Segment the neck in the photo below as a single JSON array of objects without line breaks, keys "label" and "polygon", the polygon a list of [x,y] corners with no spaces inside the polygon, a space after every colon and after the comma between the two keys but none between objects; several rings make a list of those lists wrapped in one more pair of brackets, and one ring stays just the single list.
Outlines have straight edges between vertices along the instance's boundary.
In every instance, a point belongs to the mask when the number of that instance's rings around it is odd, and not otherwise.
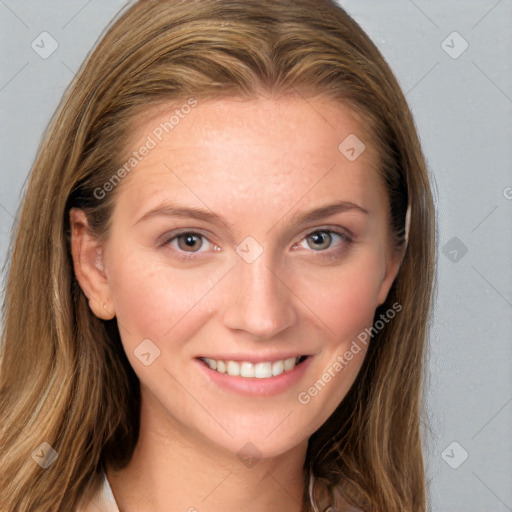
[{"label": "neck", "polygon": [[303,468],[307,446],[306,442],[276,457],[257,460],[240,459],[237,455],[211,443],[182,426],[175,423],[163,414],[157,414],[143,394],[139,438],[129,465],[118,471],[109,469],[107,473],[113,492],[121,512],[167,512],[171,511],[204,512],[238,512],[242,510],[248,512],[273,511],[301,512],[305,482]]}]

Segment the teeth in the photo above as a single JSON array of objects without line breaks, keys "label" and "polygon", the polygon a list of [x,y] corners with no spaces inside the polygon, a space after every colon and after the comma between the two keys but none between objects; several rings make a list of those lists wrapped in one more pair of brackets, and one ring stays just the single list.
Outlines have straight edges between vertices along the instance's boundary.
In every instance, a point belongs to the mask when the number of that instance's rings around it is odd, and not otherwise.
[{"label": "teeth", "polygon": [[221,373],[226,373],[231,376],[240,376],[246,378],[257,378],[264,379],[273,377],[289,371],[293,370],[301,358],[299,357],[291,357],[286,359],[272,362],[260,362],[255,364],[248,362],[225,361],[206,358],[201,358],[211,369]]},{"label": "teeth", "polygon": [[255,377],[255,371],[254,364],[248,362],[244,362],[240,365],[239,363],[233,363],[241,368],[239,374],[240,376],[250,378]]},{"label": "teeth", "polygon": [[240,365],[236,362],[232,361],[228,361],[227,364],[227,373],[232,376],[239,376],[240,374]]},{"label": "teeth", "polygon": [[284,371],[289,371],[295,367],[296,362],[296,358],[292,357],[291,358],[285,359],[284,362]]},{"label": "teeth", "polygon": [[272,377],[272,363],[268,362],[260,362],[262,363],[257,363],[255,366],[255,377],[260,378],[267,378]]},{"label": "teeth", "polygon": [[279,375],[284,372],[284,361],[280,360],[272,363],[271,372],[272,370],[272,375],[275,376]]},{"label": "teeth", "polygon": [[224,361],[214,361],[212,362],[216,363],[216,371],[218,371],[220,373],[226,373],[226,363],[225,365]]}]

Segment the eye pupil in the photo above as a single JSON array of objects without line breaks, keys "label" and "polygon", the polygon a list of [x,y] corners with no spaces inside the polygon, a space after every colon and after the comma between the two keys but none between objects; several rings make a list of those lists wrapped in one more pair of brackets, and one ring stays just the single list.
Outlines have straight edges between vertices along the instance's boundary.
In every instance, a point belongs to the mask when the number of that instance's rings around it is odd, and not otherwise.
[{"label": "eye pupil", "polygon": [[190,252],[190,249],[194,250],[194,251],[200,248],[202,244],[201,239],[197,235],[191,234],[181,235],[178,239],[178,244],[180,247],[180,249]]},{"label": "eye pupil", "polygon": [[[324,249],[329,247],[331,240],[331,235],[326,232],[316,232],[308,237],[308,244],[311,248],[316,249]],[[310,239],[313,242],[314,246],[309,243]]]}]

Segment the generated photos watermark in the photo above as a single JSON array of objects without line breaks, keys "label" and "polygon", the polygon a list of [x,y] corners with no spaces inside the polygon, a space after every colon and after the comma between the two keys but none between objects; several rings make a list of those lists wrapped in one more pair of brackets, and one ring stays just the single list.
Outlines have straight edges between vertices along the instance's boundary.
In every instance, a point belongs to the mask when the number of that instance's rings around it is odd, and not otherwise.
[{"label": "generated photos watermark", "polygon": [[196,99],[192,97],[187,100],[179,109],[175,109],[173,113],[167,121],[161,123],[152,130],[147,136],[145,142],[141,145],[137,151],[133,151],[132,154],[124,164],[100,187],[96,188],[93,193],[96,199],[101,200],[105,198],[108,193],[115,189],[122,179],[128,175],[168,134],[172,132],[187,115],[196,107],[198,103]]},{"label": "generated photos watermark", "polygon": [[396,302],[385,313],[381,314],[378,320],[376,320],[371,328],[366,328],[358,334],[357,338],[353,339],[349,349],[342,354],[339,354],[335,362],[327,368],[320,378],[311,386],[307,390],[301,391],[298,395],[299,404],[306,405],[324,389],[328,383],[336,377],[362,349],[361,345],[367,346],[369,340],[375,336],[379,332],[402,310],[402,305]]}]

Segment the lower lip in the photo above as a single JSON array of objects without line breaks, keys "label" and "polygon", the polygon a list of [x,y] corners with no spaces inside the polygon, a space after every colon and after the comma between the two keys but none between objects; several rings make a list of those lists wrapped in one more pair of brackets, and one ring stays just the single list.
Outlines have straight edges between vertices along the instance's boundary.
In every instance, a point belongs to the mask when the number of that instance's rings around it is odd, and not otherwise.
[{"label": "lower lip", "polygon": [[226,373],[222,374],[210,368],[200,360],[194,360],[209,381],[222,388],[229,391],[249,396],[272,396],[286,391],[299,381],[304,374],[312,359],[311,355],[305,360],[296,366],[291,370],[270,378],[249,378],[237,376],[232,376]]}]

